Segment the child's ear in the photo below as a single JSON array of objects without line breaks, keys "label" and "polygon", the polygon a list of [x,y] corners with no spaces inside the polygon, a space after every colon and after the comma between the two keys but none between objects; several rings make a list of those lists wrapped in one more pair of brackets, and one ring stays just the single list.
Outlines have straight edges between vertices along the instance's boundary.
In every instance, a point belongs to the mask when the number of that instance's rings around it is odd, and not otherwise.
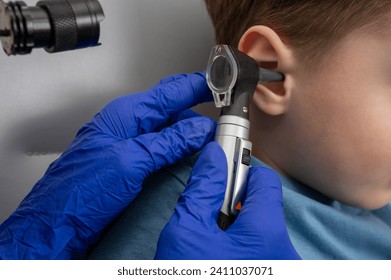
[{"label": "child's ear", "polygon": [[283,114],[288,110],[292,89],[292,82],[289,72],[293,65],[293,57],[291,51],[282,41],[277,33],[267,26],[257,25],[248,29],[241,38],[238,49],[256,60],[259,66],[271,70],[275,70],[284,73],[285,77],[285,81],[279,82],[258,84],[256,91],[253,98],[253,103],[266,114],[273,115],[279,115]]}]

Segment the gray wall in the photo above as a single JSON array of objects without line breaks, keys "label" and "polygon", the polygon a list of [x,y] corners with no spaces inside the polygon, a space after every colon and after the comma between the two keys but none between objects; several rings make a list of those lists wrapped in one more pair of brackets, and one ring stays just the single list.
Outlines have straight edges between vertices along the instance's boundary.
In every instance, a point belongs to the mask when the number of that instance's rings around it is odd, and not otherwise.
[{"label": "gray wall", "polygon": [[[163,77],[174,73],[200,71],[204,70],[210,50],[213,45],[213,30],[202,0],[100,0],[105,12],[106,18],[101,25],[101,47],[55,54],[48,54],[42,50],[35,49],[29,56],[8,57],[0,50],[0,81],[1,85],[0,124],[0,223],[9,216],[35,183],[41,177],[50,163],[57,158],[70,142],[81,125],[89,120],[107,102],[117,96],[149,88]],[[212,118],[217,113],[210,104],[196,108],[201,113],[212,110]],[[24,1],[31,6],[38,1]]]}]

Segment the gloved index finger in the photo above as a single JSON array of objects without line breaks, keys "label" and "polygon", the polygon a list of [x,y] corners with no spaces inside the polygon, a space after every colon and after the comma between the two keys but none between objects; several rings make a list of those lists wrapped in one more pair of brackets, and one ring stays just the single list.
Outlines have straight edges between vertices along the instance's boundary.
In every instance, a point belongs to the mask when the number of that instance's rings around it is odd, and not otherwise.
[{"label": "gloved index finger", "polygon": [[212,101],[212,96],[206,82],[205,73],[195,73],[190,75],[182,74],[174,75],[161,81],[161,83],[152,88],[150,98],[159,102],[161,106],[155,109],[161,112],[170,115],[177,113],[204,102]]},{"label": "gloved index finger", "polygon": [[138,136],[138,135],[159,130],[165,126],[171,115],[175,114],[203,102],[212,101],[212,96],[206,82],[204,73],[187,74],[176,75],[162,80],[162,82],[143,93],[124,96],[114,100],[108,105],[95,117],[94,121],[101,127],[108,130],[117,136],[125,139]]}]

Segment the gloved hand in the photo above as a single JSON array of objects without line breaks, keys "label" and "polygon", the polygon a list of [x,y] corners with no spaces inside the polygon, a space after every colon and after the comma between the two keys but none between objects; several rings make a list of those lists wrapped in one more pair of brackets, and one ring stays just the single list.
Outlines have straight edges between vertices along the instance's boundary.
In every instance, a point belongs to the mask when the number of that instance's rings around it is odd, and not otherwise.
[{"label": "gloved hand", "polygon": [[169,165],[198,151],[213,138],[215,123],[209,119],[184,110],[194,105],[212,99],[206,84],[205,77],[200,74],[170,76],[156,86],[145,92],[122,97],[115,99],[99,112],[92,121],[81,128],[73,142],[57,161],[51,164],[43,178],[37,183],[15,212],[0,226],[0,258],[9,259],[57,259],[82,258],[86,255],[88,247],[97,241],[103,229],[122,211],[128,206],[140,191],[144,180],[148,175],[164,166]]},{"label": "gloved hand", "polygon": [[155,257],[157,259],[300,259],[289,238],[284,218],[281,183],[274,171],[263,167],[252,167],[249,173],[247,191],[247,195],[241,210],[236,220],[226,231],[222,231],[217,225],[217,217],[224,198],[227,170],[227,165],[224,152],[216,142],[211,142],[205,147],[193,169],[188,185],[181,197],[173,215],[163,230],[160,236]]}]

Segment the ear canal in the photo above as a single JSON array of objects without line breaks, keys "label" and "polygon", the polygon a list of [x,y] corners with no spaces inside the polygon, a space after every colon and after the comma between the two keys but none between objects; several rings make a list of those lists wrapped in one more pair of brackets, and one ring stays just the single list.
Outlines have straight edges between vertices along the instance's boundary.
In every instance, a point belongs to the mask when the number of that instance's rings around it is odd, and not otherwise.
[{"label": "ear canal", "polygon": [[258,62],[259,67],[270,70],[275,70],[278,66],[278,62],[274,61],[262,61]]}]

